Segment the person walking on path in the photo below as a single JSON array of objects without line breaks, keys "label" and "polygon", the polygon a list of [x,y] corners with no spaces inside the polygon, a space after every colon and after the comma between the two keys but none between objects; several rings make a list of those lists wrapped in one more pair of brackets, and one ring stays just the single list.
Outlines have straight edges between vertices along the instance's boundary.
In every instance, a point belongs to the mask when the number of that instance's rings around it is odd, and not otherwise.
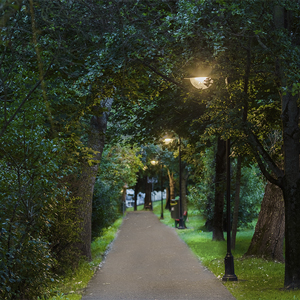
[{"label": "person walking on path", "polygon": [[101,267],[89,283],[81,300],[98,300],[102,299],[109,300],[192,300],[196,299],[213,300],[219,299],[226,300],[233,300],[235,299],[225,287],[209,270],[205,269],[183,241],[179,238],[174,228],[170,228],[159,222],[158,219],[152,212],[139,211],[128,213],[124,220],[117,237],[113,243],[110,251]]}]

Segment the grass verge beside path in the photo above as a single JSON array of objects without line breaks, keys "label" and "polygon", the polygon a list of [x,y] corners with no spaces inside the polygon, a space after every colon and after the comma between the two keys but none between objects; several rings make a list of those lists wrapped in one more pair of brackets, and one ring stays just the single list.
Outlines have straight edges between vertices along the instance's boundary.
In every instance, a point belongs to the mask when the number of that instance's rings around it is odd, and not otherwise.
[{"label": "grass verge beside path", "polygon": [[[242,258],[249,247],[254,230],[244,229],[237,233],[236,249],[232,252],[234,257],[235,273],[238,278],[238,282],[222,282],[237,300],[243,300],[300,300],[300,290],[295,290],[291,291],[283,290],[284,280],[284,264],[256,258]],[[203,265],[212,271],[218,279],[222,279],[225,270],[224,265],[224,260],[227,250],[227,241],[221,242],[212,241],[212,232],[205,232],[204,223],[204,219],[200,216],[198,211],[190,211],[187,224],[188,229],[176,231],[180,237],[190,248],[201,261]],[[165,209],[163,223],[174,228],[174,220],[170,218],[170,212]],[[160,207],[160,203],[156,202],[154,205],[154,212],[159,219],[161,214]],[[224,236],[226,239],[226,232]]]},{"label": "grass verge beside path", "polygon": [[[57,295],[52,297],[48,300],[79,300],[82,298],[82,294],[85,288],[97,269],[102,260],[109,245],[114,239],[119,228],[122,223],[123,218],[119,218],[114,224],[104,231],[102,235],[98,238],[92,242],[92,262],[83,261],[75,271],[68,273],[65,277],[60,279],[54,287],[52,287],[52,291]],[[40,299],[44,300],[44,298]]]}]

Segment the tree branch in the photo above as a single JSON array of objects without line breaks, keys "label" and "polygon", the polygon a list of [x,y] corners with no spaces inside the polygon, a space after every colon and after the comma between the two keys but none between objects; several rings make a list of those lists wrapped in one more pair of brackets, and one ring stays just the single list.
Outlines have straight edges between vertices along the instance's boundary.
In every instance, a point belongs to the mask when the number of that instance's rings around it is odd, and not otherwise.
[{"label": "tree branch", "polygon": [[[249,143],[251,146],[255,157],[264,176],[272,183],[280,187],[283,186],[281,182],[284,175],[283,171],[279,168],[278,167],[269,155],[265,150],[257,138],[253,133],[252,131],[248,136]],[[276,175],[277,179],[271,176],[271,175],[266,169],[261,159],[260,155],[261,155],[266,164],[267,164],[274,173]]]},{"label": "tree branch", "polygon": [[159,71],[146,62],[139,59],[138,59],[143,65],[147,67],[155,73],[167,81],[172,83],[182,88],[185,88],[182,84],[170,78]]},{"label": "tree branch", "polygon": [[39,80],[37,82],[34,86],[29,92],[25,98],[23,100],[19,106],[16,110],[15,112],[5,124],[4,124],[0,133],[0,138],[2,137],[9,124],[11,123],[16,116],[17,114],[26,102],[30,97],[32,94],[37,88],[45,78],[47,73],[49,70],[51,66],[54,59],[50,62],[50,63],[42,78]]}]

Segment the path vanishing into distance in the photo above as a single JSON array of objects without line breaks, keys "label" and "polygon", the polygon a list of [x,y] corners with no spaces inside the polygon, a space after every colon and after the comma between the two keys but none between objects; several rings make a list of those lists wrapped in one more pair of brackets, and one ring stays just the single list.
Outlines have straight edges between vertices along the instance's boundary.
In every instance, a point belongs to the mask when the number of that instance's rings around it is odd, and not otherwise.
[{"label": "path vanishing into distance", "polygon": [[178,236],[175,229],[162,224],[152,212],[138,211],[128,213],[125,218],[116,239],[113,243],[110,251],[101,267],[89,283],[82,300],[96,300],[100,299],[111,300],[125,299],[132,300],[161,300],[165,299],[172,300],[216,299],[229,300],[235,299],[225,287],[220,280],[215,277],[210,271],[203,267],[198,259]]}]

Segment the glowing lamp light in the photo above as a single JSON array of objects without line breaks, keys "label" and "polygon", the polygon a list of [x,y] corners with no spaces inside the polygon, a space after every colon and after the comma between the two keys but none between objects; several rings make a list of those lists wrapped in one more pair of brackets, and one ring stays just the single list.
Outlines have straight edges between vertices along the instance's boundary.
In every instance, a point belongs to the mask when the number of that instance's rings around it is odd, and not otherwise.
[{"label": "glowing lamp light", "polygon": [[165,137],[164,142],[167,144],[173,141],[174,140],[170,138],[166,138]]},{"label": "glowing lamp light", "polygon": [[189,78],[191,83],[195,88],[200,89],[207,89],[209,86],[210,88],[211,82],[208,84],[208,82],[209,78],[207,77],[196,77],[192,78]]}]

